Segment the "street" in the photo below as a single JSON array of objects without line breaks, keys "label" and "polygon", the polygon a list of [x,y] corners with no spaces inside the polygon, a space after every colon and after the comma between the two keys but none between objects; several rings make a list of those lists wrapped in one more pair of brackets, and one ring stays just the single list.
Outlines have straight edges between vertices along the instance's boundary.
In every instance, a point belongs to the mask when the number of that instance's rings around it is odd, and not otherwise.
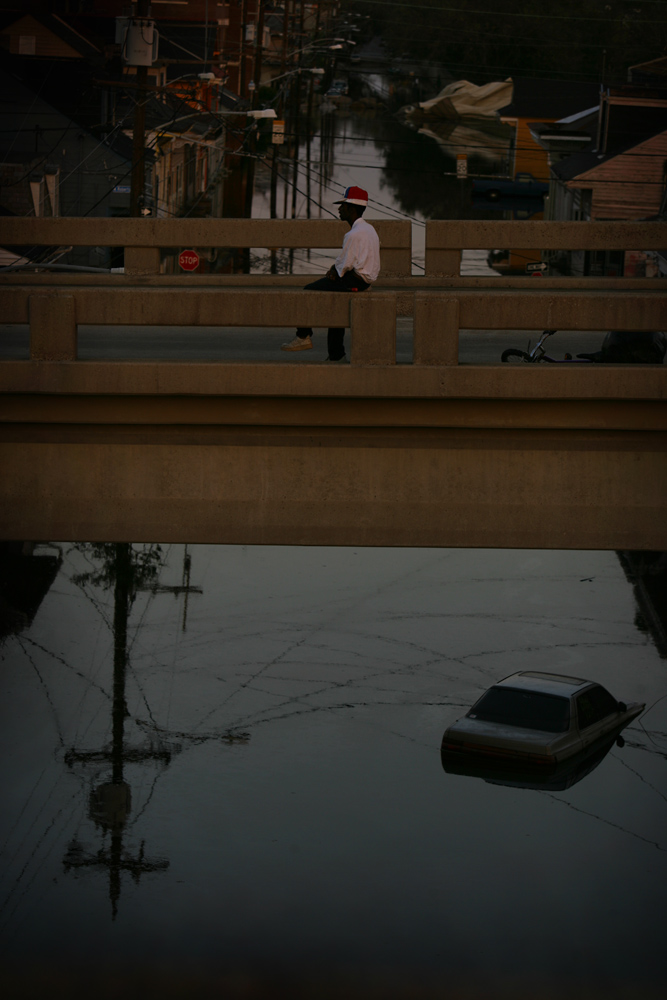
[{"label": "street", "polygon": [[[107,360],[226,361],[278,362],[295,364],[322,363],[326,357],[326,331],[318,328],[314,333],[314,347],[312,351],[294,353],[282,352],[279,345],[293,337],[292,329],[240,327],[219,328],[211,327],[187,327],[107,326],[79,326],[79,360]],[[459,361],[471,364],[499,364],[502,351],[510,346],[526,350],[529,339],[534,345],[539,331],[461,330]],[[549,342],[549,353],[560,360],[567,350],[574,355],[599,349],[605,333],[594,331],[562,331]],[[0,360],[29,359],[29,336],[28,325],[0,325]],[[397,321],[397,362],[406,364],[412,361],[412,318],[400,316]]]}]

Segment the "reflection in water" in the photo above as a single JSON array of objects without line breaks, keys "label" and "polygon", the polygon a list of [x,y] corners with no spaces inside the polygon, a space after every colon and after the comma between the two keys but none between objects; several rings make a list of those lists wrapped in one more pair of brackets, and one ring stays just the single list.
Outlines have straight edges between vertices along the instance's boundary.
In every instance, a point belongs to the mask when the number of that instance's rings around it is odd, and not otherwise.
[{"label": "reflection in water", "polygon": [[83,588],[90,584],[113,587],[113,676],[111,712],[112,744],[99,750],[79,750],[73,747],[64,754],[67,766],[111,764],[111,779],[95,786],[90,794],[89,815],[108,843],[89,854],[76,838],[70,842],[63,860],[64,873],[85,869],[106,870],[108,874],[108,888],[113,920],[117,916],[121,887],[121,872],[129,873],[137,883],[142,874],[167,870],[169,861],[162,858],[148,859],[144,853],[144,840],[134,854],[125,848],[123,840],[127,821],[131,808],[131,788],[124,778],[125,762],[141,763],[158,762],[167,767],[173,751],[164,746],[130,747],[125,746],[125,720],[129,715],[125,695],[128,660],[128,621],[131,607],[138,591],[155,583],[161,560],[161,546],[146,546],[136,549],[128,543],[77,546],[88,555],[95,568],[75,576],[74,581]]},{"label": "reflection in water", "polygon": [[[162,549],[160,545],[134,546],[128,543],[84,544],[73,546],[91,566],[88,570],[72,575],[73,582],[84,591],[88,588],[113,589],[113,668],[111,710],[111,742],[99,748],[85,749],[70,747],[64,753],[64,761],[68,768],[104,770],[107,778],[94,784],[88,800],[88,814],[102,837],[103,845],[88,851],[76,836],[70,842],[62,860],[65,873],[87,870],[106,871],[108,875],[108,891],[113,920],[117,918],[121,887],[121,873],[128,873],[137,884],[143,874],[167,871],[170,861],[161,857],[146,857],[144,839],[134,851],[126,847],[124,840],[131,811],[131,786],[125,779],[125,765],[133,764],[168,766],[173,756],[183,750],[182,742],[174,742],[174,734],[151,723],[152,714],[148,705],[149,721],[135,719],[136,725],[149,737],[139,745],[127,744],[125,734],[125,725],[130,716],[126,700],[126,680],[130,664],[128,630],[131,609],[139,591],[184,597],[181,630],[186,632],[188,600],[191,593],[201,594],[203,589],[191,583],[191,558],[188,547],[184,547],[182,581],[180,585],[159,584],[159,573],[162,566]],[[228,743],[246,743],[250,737],[245,733],[223,733],[221,739]],[[36,564],[36,579],[44,577],[40,564]],[[147,807],[155,789],[156,777],[143,810]],[[199,734],[192,734],[189,739],[199,743],[203,737]],[[180,732],[179,737],[188,740],[189,734]]]},{"label": "reflection in water", "polygon": [[40,552],[35,554],[35,545],[12,542],[0,543],[0,640],[12,634],[18,634],[31,625],[43,599],[56,578],[62,562],[62,556],[59,550],[56,554]]},{"label": "reflection in water", "polygon": [[649,634],[663,659],[667,659],[667,553],[650,551],[621,551],[617,554],[628,581],[632,583],[637,607],[635,622],[638,629]]},{"label": "reflection in water", "polygon": [[419,133],[429,137],[442,147],[444,154],[454,169],[457,154],[462,153],[466,155],[471,163],[480,168],[486,164],[485,172],[507,174],[508,170],[513,131],[509,126],[493,121],[469,121],[463,120],[458,122],[433,122],[419,128]]},{"label": "reflection in water", "polygon": [[[8,636],[3,646],[0,740],[4,741],[6,795],[0,825],[5,863],[1,904],[4,962],[79,968],[84,959],[183,970],[192,962],[207,975],[278,970],[361,976],[378,968],[448,984],[518,983],[514,997],[540,996],[539,984],[595,983],[611,947],[616,955],[614,975],[624,988],[647,982],[642,998],[658,996],[662,949],[660,881],[664,868],[666,713],[663,660],[634,622],[633,594],[612,553],[574,553],[113,545],[64,547],[60,571],[29,626]],[[621,753],[609,747],[539,789],[524,775],[493,772],[477,782],[444,775],[437,755],[442,731],[493,682],[513,670],[532,668],[589,676],[650,706]],[[620,902],[633,912],[633,921],[618,921]],[[571,884],[576,884],[581,907],[572,911]]]},{"label": "reflection in water", "polygon": [[452,753],[443,748],[441,752],[442,766],[447,773],[481,778],[488,783],[522,788],[553,791],[566,789],[576,784],[593,771],[602,761],[617,741],[619,746],[623,746],[623,740],[615,735],[592,745],[580,753],[554,766],[514,764],[499,760],[495,761],[469,757],[465,758],[459,753]]}]

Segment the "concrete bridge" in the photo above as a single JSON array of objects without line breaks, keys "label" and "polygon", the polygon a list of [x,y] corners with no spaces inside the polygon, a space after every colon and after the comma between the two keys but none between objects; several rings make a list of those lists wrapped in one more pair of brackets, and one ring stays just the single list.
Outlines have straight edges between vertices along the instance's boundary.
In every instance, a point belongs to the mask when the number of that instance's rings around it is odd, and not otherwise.
[{"label": "concrete bridge", "polygon": [[[376,222],[382,240],[383,277],[365,296],[314,295],[298,290],[306,279],[302,276],[249,275],[171,276],[160,273],[160,247],[337,247],[346,229],[330,221],[2,219],[1,245],[125,246],[126,274],[0,274],[1,322],[30,324],[30,361],[0,361],[1,535],[7,539],[312,544],[667,549],[667,366],[459,365],[459,329],[655,329],[667,327],[667,299],[660,279],[464,278],[459,273],[462,248],[658,249],[667,245],[667,224],[436,222],[426,224],[426,275],[411,275],[410,223]],[[274,327],[344,325],[351,327],[352,350],[350,366],[135,361],[91,362],[77,358],[77,327],[89,323]],[[396,321],[397,316],[413,315],[413,364],[396,364]]]}]

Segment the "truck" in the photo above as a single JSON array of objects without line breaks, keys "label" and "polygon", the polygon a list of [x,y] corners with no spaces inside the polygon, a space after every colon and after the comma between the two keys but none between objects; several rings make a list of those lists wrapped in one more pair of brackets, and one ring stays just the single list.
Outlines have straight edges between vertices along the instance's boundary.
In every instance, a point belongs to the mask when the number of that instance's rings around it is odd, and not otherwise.
[{"label": "truck", "polygon": [[475,178],[473,182],[473,196],[482,197],[494,201],[504,198],[542,198],[548,193],[549,187],[548,182],[537,180],[530,172],[517,172],[514,179],[510,178],[491,177],[487,178]]}]

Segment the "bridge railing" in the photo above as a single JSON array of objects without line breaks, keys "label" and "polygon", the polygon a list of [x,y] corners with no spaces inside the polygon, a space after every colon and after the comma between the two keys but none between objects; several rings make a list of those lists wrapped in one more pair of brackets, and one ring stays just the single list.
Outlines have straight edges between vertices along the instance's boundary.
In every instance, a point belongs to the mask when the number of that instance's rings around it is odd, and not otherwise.
[{"label": "bridge railing", "polygon": [[[82,246],[123,247],[125,251],[125,275],[113,275],[116,284],[124,278],[160,276],[163,281],[174,280],[174,275],[160,275],[160,249],[197,248],[333,249],[339,247],[348,228],[342,221],[330,220],[28,218],[0,218],[0,246]],[[578,250],[665,250],[667,246],[667,222],[579,222],[432,220],[425,223],[425,275],[412,275],[412,229],[409,220],[371,220],[381,242],[381,284],[392,282],[412,287],[438,280],[470,282],[496,282],[497,278],[465,278],[460,275],[462,251],[475,249],[518,248],[547,251]],[[272,284],[297,282],[303,276],[270,275],[187,275],[179,275],[185,280],[253,283],[267,277]],[[595,288],[625,281],[621,278],[573,278],[551,277],[543,280],[553,283],[578,281]],[[505,283],[530,282],[529,277],[504,278]]]},{"label": "bridge railing", "polygon": [[[185,219],[4,218],[0,226],[0,245],[31,246],[85,246],[124,247],[125,274],[129,276],[151,276],[160,274],[160,250],[165,248],[206,249],[218,248],[321,249],[339,248],[348,229],[347,224],[337,220]],[[411,272],[411,225],[409,221],[389,220],[372,220],[381,241],[381,262],[383,274],[387,277],[409,276]]]},{"label": "bridge railing", "polygon": [[30,323],[32,360],[75,360],[78,324],[218,326],[351,326],[353,364],[391,365],[396,362],[395,321],[398,314],[414,314],[414,363],[418,365],[457,365],[459,329],[660,329],[667,326],[667,283],[654,279],[532,279],[464,278],[458,274],[462,250],[514,245],[546,249],[657,249],[667,246],[667,223],[577,223],[432,221],[426,224],[426,276],[410,276],[410,223],[373,220],[383,243],[383,278],[369,295],[312,295],[292,288],[305,276],[270,276],[270,288],[255,275],[158,275],[160,247],[279,246],[322,248],[339,244],[347,228],[342,222],[322,220],[7,219],[0,222],[0,245],[126,246],[126,274],[0,274],[1,317],[4,323]]},{"label": "bridge railing", "polygon": [[591,291],[578,289],[574,291],[559,290],[557,294],[550,290],[530,290],[509,289],[475,291],[456,289],[446,292],[416,292],[414,296],[413,363],[424,365],[458,365],[460,330],[510,329],[515,330],[553,329],[558,330],[657,330],[667,326],[667,292]]},{"label": "bridge railing", "polygon": [[27,286],[2,292],[4,322],[16,324],[30,323],[30,358],[34,361],[74,361],[78,357],[78,324],[208,327],[244,326],[253,327],[337,326],[350,328],[352,335],[351,360],[353,364],[394,364],[396,359],[396,294],[389,292],[378,292],[371,295],[312,294],[304,291],[283,290],[193,289],[173,288],[151,289],[97,287],[36,290]]},{"label": "bridge railing", "polygon": [[[486,221],[431,220],[426,223],[425,248],[425,276],[432,278],[459,278],[462,250],[504,248],[549,251],[604,250],[667,250],[667,222],[594,222]],[[602,279],[594,277],[576,278],[593,286]]]}]

